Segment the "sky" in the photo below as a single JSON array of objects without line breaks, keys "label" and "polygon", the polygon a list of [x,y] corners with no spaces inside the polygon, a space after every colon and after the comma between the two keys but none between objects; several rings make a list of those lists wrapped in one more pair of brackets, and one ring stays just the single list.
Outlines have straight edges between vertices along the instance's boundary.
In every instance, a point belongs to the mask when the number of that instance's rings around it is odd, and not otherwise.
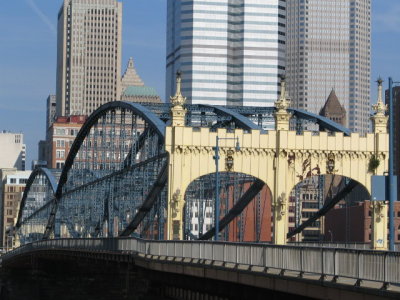
[{"label": "sky", "polygon": [[[37,145],[40,139],[44,139],[45,135],[46,111],[46,100],[49,94],[55,94],[56,69],[57,15],[63,0],[13,0],[11,1],[0,1],[0,130],[8,130],[14,132],[22,132],[27,146],[27,168],[30,168],[31,160],[37,159]],[[155,88],[163,99],[165,99],[165,84],[166,6],[167,0],[125,0],[123,4],[123,64],[122,69],[124,70],[129,57],[134,57],[136,70],[147,85]],[[389,76],[393,77],[395,81],[400,81],[400,44],[400,0],[372,0],[372,50],[371,103],[376,102],[376,86],[375,81],[379,75],[385,80],[385,88]]]}]

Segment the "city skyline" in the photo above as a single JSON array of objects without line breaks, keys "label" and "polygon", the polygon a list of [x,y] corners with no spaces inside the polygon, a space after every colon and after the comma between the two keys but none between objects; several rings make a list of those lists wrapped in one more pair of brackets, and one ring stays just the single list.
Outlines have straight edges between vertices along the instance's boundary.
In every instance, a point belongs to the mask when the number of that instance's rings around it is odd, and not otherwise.
[{"label": "city skyline", "polygon": [[[4,42],[0,48],[0,128],[16,132],[23,131],[27,143],[28,163],[37,157],[37,142],[44,137],[46,98],[55,91],[56,37],[54,30],[61,1],[24,1],[17,3],[0,3],[0,19],[3,27],[10,29],[0,35],[0,39]],[[138,70],[145,82],[155,87],[163,100],[169,95],[164,95],[166,10],[166,0],[159,1],[138,2],[124,2],[123,49],[123,65],[128,61],[128,57],[133,56]],[[396,69],[395,36],[400,34],[396,26],[396,14],[400,9],[400,5],[395,1],[384,1],[388,4],[384,8],[381,2],[373,1],[372,28],[373,32],[372,57],[373,64],[371,80],[374,81],[380,75],[384,77],[391,75],[395,78],[400,78],[400,72]],[[376,93],[372,84],[371,102],[375,103]],[[28,33],[35,29],[35,39]],[[24,49],[29,42],[29,52]],[[150,23],[146,20],[158,20]]]}]

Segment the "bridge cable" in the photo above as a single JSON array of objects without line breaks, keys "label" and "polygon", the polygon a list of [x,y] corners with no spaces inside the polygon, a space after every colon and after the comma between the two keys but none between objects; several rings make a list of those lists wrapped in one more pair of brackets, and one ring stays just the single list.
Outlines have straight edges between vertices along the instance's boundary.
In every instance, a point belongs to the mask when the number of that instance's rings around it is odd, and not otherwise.
[{"label": "bridge cable", "polygon": [[146,198],[139,210],[132,221],[130,223],[119,236],[128,236],[136,230],[139,225],[153,206],[153,205],[161,191],[165,186],[167,182],[168,176],[168,161],[163,166],[156,180]]},{"label": "bridge cable", "polygon": [[354,180],[350,180],[350,181],[340,192],[336,194],[336,196],[332,198],[332,200],[325,204],[320,210],[299,226],[287,234],[287,238],[290,238],[299,233],[318,219],[323,216],[341,200],[351,192],[358,184],[358,182]]},{"label": "bridge cable", "polygon": [[[251,186],[242,196],[229,212],[220,220],[219,229],[220,231],[224,229],[229,223],[243,211],[254,197],[261,191],[265,184],[261,179],[257,179]],[[204,234],[197,239],[199,240],[207,240],[211,238],[215,235],[215,226],[208,231]]]}]

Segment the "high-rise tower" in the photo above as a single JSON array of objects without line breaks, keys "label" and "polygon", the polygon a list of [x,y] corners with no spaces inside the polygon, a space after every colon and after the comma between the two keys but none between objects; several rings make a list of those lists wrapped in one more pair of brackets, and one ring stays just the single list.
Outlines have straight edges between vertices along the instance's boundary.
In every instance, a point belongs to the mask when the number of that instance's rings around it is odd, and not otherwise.
[{"label": "high-rise tower", "polygon": [[369,127],[370,93],[371,25],[371,0],[338,0],[334,1],[320,0],[287,0],[286,72],[289,92],[294,107],[318,114],[324,104],[327,96],[333,88],[342,102],[347,113],[347,121],[345,125],[355,132],[366,133]]},{"label": "high-rise tower", "polygon": [[240,105],[273,106],[278,96],[279,74],[284,73],[285,25],[285,9],[286,1],[280,0],[193,0],[189,1],[173,0],[168,0],[167,16],[166,93],[167,97],[175,94],[175,75],[178,70],[183,71],[182,90],[189,103],[199,103],[219,105]]},{"label": "high-rise tower", "polygon": [[65,0],[58,15],[58,41],[57,74],[57,116],[63,116],[89,114],[102,104],[120,99],[120,89],[122,29],[122,4],[116,0]]}]

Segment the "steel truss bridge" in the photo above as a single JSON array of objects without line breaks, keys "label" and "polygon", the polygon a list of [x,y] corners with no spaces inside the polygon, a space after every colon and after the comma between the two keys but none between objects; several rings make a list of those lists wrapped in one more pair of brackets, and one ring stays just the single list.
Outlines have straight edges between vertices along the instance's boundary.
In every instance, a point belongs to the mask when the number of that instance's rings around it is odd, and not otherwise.
[{"label": "steel truss bridge", "polygon": [[[89,117],[78,134],[70,150],[59,180],[55,178],[50,170],[40,167],[34,170],[29,179],[23,196],[15,229],[16,245],[22,245],[36,241],[58,238],[78,238],[123,237],[132,236],[161,240],[166,239],[167,210],[168,154],[165,150],[165,129],[171,122],[171,104],[128,103],[116,101],[101,106]],[[246,228],[251,227],[252,241],[262,240],[262,232],[265,219],[265,197],[262,192],[264,184],[252,176],[231,172],[222,172],[221,177],[221,237],[226,240],[244,241]],[[185,124],[196,129],[209,128],[212,132],[224,127],[228,132],[238,129],[248,132],[255,129],[265,131],[273,129],[275,108],[257,107],[226,107],[203,105],[185,105],[186,113]],[[197,179],[190,185],[185,194],[184,231],[185,239],[210,239],[215,235],[213,210],[215,195],[215,175],[211,174]],[[349,130],[326,118],[301,110],[289,109],[291,116],[290,127],[300,134],[306,129],[313,128],[318,130],[350,134]],[[343,193],[329,203],[330,207],[344,197]],[[246,224],[246,214],[252,214],[252,224]],[[350,182],[345,192],[350,192],[355,182]],[[326,207],[322,207],[322,212],[326,212]]]}]

